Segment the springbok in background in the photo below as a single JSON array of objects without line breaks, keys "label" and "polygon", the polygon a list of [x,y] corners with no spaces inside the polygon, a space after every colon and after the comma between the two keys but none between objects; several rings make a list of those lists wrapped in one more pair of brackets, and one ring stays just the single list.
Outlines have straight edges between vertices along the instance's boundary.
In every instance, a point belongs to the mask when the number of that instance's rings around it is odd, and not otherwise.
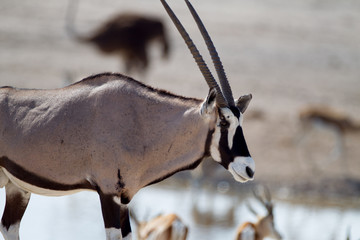
[{"label": "springbok in background", "polygon": [[273,210],[273,204],[271,200],[271,195],[268,189],[264,187],[262,195],[260,195],[257,191],[253,191],[255,197],[266,209],[268,213],[264,216],[259,216],[256,212],[250,205],[248,206],[251,212],[258,216],[258,220],[254,223],[250,222],[246,222],[238,227],[236,235],[235,240],[261,240],[267,237],[279,240],[282,239],[281,236],[275,228]]},{"label": "springbok in background", "polygon": [[348,116],[329,107],[325,106],[311,106],[311,105],[304,108],[299,112],[300,128],[300,132],[297,136],[297,144],[301,146],[315,133],[314,130],[321,129],[329,131],[334,134],[335,144],[330,154],[326,159],[331,160],[338,160],[341,156],[344,162],[346,168],[346,161],[345,140],[345,136],[350,133],[354,133],[360,131],[360,125]]},{"label": "springbok in background", "polygon": [[123,75],[107,73],[95,75],[62,89],[48,90],[19,89],[10,87],[0,88],[0,184],[6,188],[6,204],[0,228],[6,240],[14,240],[19,238],[19,225],[32,193],[50,196],[60,196],[84,190],[96,191],[99,195],[106,232],[107,240],[132,239],[127,205],[140,188],[162,181],[179,171],[195,168],[205,156],[210,156],[231,173],[236,181],[243,182],[254,179],[255,164],[249,153],[244,137],[242,127],[243,114],[251,99],[251,95],[245,95],[234,101],[231,90],[221,63],[211,39],[191,4],[185,0],[199,27],[209,49],[219,76],[221,89],[191,39],[165,0],[160,0],[181,34],[197,63],[210,89],[208,96],[203,100],[178,96],[162,90],[155,89]]},{"label": "springbok in background", "polygon": [[66,28],[68,33],[71,37],[79,42],[92,44],[98,48],[102,53],[109,54],[118,54],[123,59],[126,73],[145,72],[148,67],[150,62],[148,50],[151,43],[157,40],[162,46],[162,52],[163,58],[167,58],[169,54],[169,44],[165,28],[163,22],[159,19],[155,17],[145,16],[133,13],[121,13],[113,17],[107,21],[89,36],[82,36],[75,31],[74,25],[74,21],[77,4],[77,0],[75,2],[70,2],[67,14],[67,21]]},{"label": "springbok in background", "polygon": [[188,232],[188,228],[179,217],[175,214],[162,214],[148,221],[144,221],[140,222],[132,212],[130,214],[136,225],[137,239],[140,240],[186,240]]},{"label": "springbok in background", "polygon": [[[238,204],[235,200],[225,195],[231,188],[230,181],[233,181],[227,176],[223,175],[224,172],[221,166],[213,161],[203,160],[197,168],[191,171],[191,201],[190,206],[192,218],[196,224],[208,226],[213,225],[231,226],[234,224],[235,214],[235,209]],[[217,203],[221,203],[221,207],[217,207]]]},{"label": "springbok in background", "polygon": [[196,224],[204,225],[207,226],[216,225],[229,226],[233,226],[234,222],[236,206],[235,203],[229,204],[231,205],[226,208],[228,209],[223,210],[221,215],[217,214],[214,209],[210,207],[215,207],[214,204],[214,200],[209,198],[207,200],[211,203],[207,203],[207,205],[210,205],[209,208],[204,209],[200,209],[199,204],[204,205],[204,203],[200,201],[196,203],[196,199],[192,200],[191,207],[191,212],[193,220]]}]

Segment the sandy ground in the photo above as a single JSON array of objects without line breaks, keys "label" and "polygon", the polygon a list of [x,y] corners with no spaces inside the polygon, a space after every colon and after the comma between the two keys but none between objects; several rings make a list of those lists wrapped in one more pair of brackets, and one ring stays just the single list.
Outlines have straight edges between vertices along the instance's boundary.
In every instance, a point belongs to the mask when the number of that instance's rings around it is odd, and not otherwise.
[{"label": "sandy ground", "polygon": [[[221,56],[235,96],[252,93],[253,97],[244,126],[248,145],[257,165],[256,180],[281,187],[288,186],[313,193],[326,190],[328,194],[340,193],[355,197],[360,196],[360,133],[351,133],[345,136],[345,154],[332,161],[330,155],[335,139],[329,130],[316,130],[301,147],[295,140],[301,131],[298,122],[298,110],[310,104],[330,106],[360,122],[360,3],[350,0],[307,0],[297,1],[275,0],[232,0],[226,1],[198,0],[193,3],[205,22]],[[93,46],[76,43],[66,35],[64,26],[67,1],[43,0],[24,1],[18,0],[0,0],[0,84],[28,88],[58,88],[92,74],[107,71],[117,72],[123,70],[119,57],[101,55]],[[89,0],[81,1],[76,23],[77,29],[84,35],[88,34],[110,16],[121,11],[131,11],[160,16],[166,21],[172,45],[169,61],[160,60],[160,50],[155,45],[151,53],[153,60],[147,75],[133,74],[134,78],[141,80],[153,86],[166,89],[181,95],[203,98],[208,92],[207,86],[182,40],[169,22],[159,1],[155,0],[118,1],[112,0]],[[209,59],[195,25],[182,1],[169,1],[182,20],[208,61]],[[263,113],[261,118],[253,117],[256,112]]]}]

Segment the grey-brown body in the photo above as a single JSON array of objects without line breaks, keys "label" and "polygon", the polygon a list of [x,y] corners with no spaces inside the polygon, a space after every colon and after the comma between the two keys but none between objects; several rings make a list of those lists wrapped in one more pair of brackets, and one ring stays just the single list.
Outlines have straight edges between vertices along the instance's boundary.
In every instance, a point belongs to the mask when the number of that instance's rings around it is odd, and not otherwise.
[{"label": "grey-brown body", "polygon": [[7,201],[0,228],[6,240],[19,239],[18,234],[19,224],[30,197],[30,192],[50,196],[60,196],[84,190],[93,190],[99,193],[108,240],[118,239],[122,236],[131,237],[127,209],[126,205],[140,188],[164,179],[179,171],[196,167],[205,155],[209,155],[212,129],[208,126],[215,127],[215,117],[204,117],[199,114],[202,104],[201,100],[173,95],[165,91],[154,89],[123,75],[106,73],[93,76],[62,89],[46,90],[19,89],[8,87],[0,88],[0,185],[6,187]]},{"label": "grey-brown body", "polygon": [[[0,120],[0,157],[5,156],[9,159],[28,171],[48,180],[66,185],[73,185],[88,181],[91,185],[100,187],[103,193],[110,194],[118,194],[118,187],[115,183],[119,181],[119,170],[127,194],[130,198],[141,188],[161,177],[165,177],[170,172],[175,172],[192,164],[194,159],[201,159],[204,155],[206,139],[209,131],[208,126],[199,114],[200,100],[181,98],[162,92],[160,93],[135,81],[120,75],[110,75],[107,74],[87,79],[63,89],[51,90],[25,90],[6,88],[0,90],[0,107],[1,111]],[[184,147],[188,150],[186,156],[182,154]],[[167,166],[163,167],[164,156],[167,160]],[[108,176],[104,181],[103,175]],[[183,161],[178,160],[183,157]]]}]

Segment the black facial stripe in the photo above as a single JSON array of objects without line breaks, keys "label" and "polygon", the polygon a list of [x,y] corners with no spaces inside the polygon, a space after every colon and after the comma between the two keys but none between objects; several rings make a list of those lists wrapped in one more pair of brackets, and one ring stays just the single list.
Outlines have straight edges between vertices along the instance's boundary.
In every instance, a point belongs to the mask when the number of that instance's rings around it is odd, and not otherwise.
[{"label": "black facial stripe", "polygon": [[[221,122],[220,123],[222,128],[225,127],[229,127],[229,123],[226,119],[224,115],[223,115],[220,110],[219,113],[219,117]],[[232,111],[232,113],[238,118],[236,119],[240,119],[240,111],[236,106],[232,106],[228,108]],[[226,121],[227,125],[225,126],[224,122],[225,123]]]},{"label": "black facial stripe", "polygon": [[235,116],[239,119],[240,117],[240,110],[235,106],[231,106],[230,109]]},{"label": "black facial stripe", "polygon": [[239,126],[236,130],[234,137],[232,149],[231,149],[233,154],[236,156],[250,157],[250,153],[249,153],[248,149],[243,133],[242,127]]},{"label": "black facial stripe", "polygon": [[227,130],[230,125],[230,124],[226,119],[224,115],[220,112],[219,113],[220,122],[221,132],[226,131],[227,131]]},{"label": "black facial stripe", "polygon": [[242,129],[239,125],[236,130],[233,140],[233,145],[230,151],[228,140],[228,129],[222,128],[221,130],[221,134],[219,144],[219,150],[221,158],[221,163],[220,163],[223,167],[227,169],[229,164],[234,161],[234,158],[239,156],[246,157],[250,157],[250,154],[247,147],[243,133]]},{"label": "black facial stripe", "polygon": [[221,133],[219,144],[219,149],[221,160],[220,164],[226,169],[228,168],[228,166],[234,159],[232,155],[232,153],[228,146],[229,146],[228,139],[228,129],[222,128]]}]

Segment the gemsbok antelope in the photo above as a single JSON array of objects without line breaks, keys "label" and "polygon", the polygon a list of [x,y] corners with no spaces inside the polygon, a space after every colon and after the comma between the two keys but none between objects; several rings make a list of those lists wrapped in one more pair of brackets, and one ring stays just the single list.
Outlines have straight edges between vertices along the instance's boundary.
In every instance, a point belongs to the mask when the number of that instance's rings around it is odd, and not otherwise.
[{"label": "gemsbok antelope", "polygon": [[277,230],[276,230],[274,222],[273,208],[273,204],[271,200],[271,195],[268,189],[264,187],[263,196],[259,195],[256,191],[253,191],[255,197],[266,209],[268,213],[264,216],[259,216],[255,210],[249,205],[248,206],[251,212],[258,216],[258,220],[254,223],[250,222],[246,222],[238,227],[236,235],[235,240],[262,240],[267,237],[279,240],[283,239]]},{"label": "gemsbok antelope", "polygon": [[243,114],[251,99],[251,95],[244,95],[235,101],[220,60],[206,30],[191,4],[186,0],[187,4],[204,36],[219,75],[220,87],[208,68],[191,39],[165,0],[160,0],[184,39],[199,67],[210,89],[208,96],[204,101],[197,99],[178,96],[162,90],[155,89],[123,75],[107,73],[95,75],[62,89],[48,90],[36,90],[5,87],[0,89],[0,184],[6,188],[6,204],[1,223],[1,231],[7,240],[19,239],[19,225],[29,200],[31,193],[53,196],[65,195],[84,190],[91,190],[99,193],[107,240],[132,239],[127,205],[139,189],[167,178],[179,171],[195,168],[205,156],[210,156],[231,173],[236,181],[243,182],[254,179],[255,164],[249,152],[244,138],[242,126]]},{"label": "gemsbok antelope", "polygon": [[114,16],[107,21],[91,34],[88,36],[84,36],[78,33],[74,27],[75,10],[77,6],[77,0],[75,4],[73,1],[69,4],[67,16],[66,29],[70,37],[81,43],[89,43],[96,47],[104,54],[115,54],[120,56],[124,63],[126,74],[137,72],[145,72],[149,66],[150,60],[148,51],[151,43],[154,42],[160,42],[162,49],[162,57],[166,59],[169,55],[169,43],[165,27],[162,21],[156,17],[146,16],[140,14],[130,13],[121,13]]},{"label": "gemsbok antelope", "polygon": [[139,221],[134,214],[130,214],[136,225],[137,239],[140,240],[186,240],[188,232],[188,228],[183,222],[180,217],[173,213],[169,214],[162,214],[148,221]]}]

